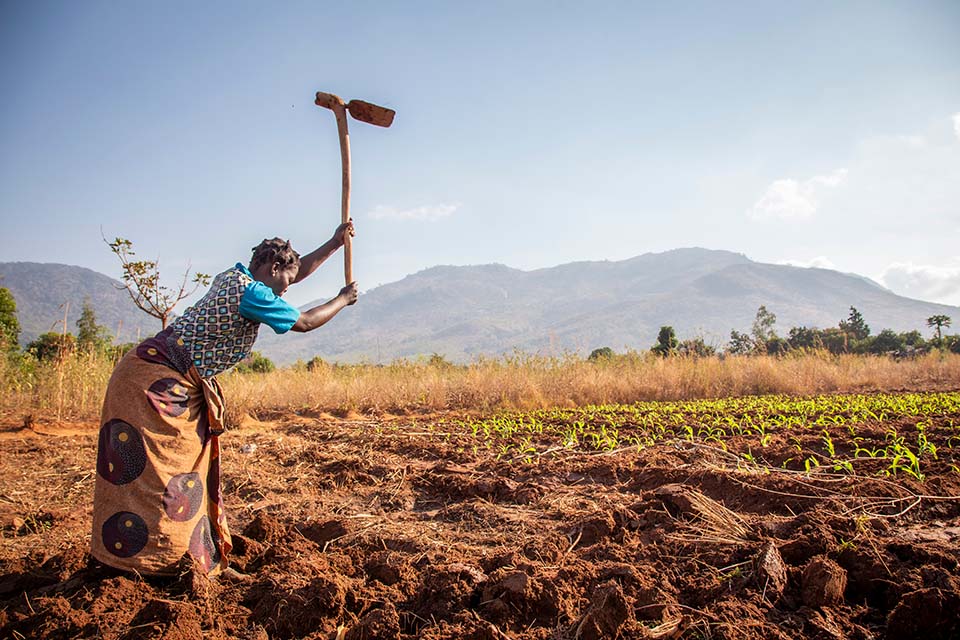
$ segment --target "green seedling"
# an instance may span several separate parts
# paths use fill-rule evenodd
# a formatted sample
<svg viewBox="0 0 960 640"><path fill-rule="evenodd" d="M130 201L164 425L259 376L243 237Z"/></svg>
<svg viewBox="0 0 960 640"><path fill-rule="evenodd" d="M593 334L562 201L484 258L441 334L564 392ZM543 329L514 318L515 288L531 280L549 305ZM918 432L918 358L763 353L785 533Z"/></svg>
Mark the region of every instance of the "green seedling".
<svg viewBox="0 0 960 640"><path fill-rule="evenodd" d="M825 428L822 432L822 440L823 442L829 457L832 458L836 455L834 444L830 435L828 431Z"/></svg>

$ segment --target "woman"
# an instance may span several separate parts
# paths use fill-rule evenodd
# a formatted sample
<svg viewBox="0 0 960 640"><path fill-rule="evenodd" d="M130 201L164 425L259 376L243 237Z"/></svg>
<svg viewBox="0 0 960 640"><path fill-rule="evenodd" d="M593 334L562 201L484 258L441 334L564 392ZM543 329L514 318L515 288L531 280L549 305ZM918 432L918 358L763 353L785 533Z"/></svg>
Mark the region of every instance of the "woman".
<svg viewBox="0 0 960 640"><path fill-rule="evenodd" d="M185 553L211 575L225 570L232 546L220 492L219 435L223 430L224 400L215 376L249 357L261 323L266 324L279 334L292 330L303 333L320 327L358 298L356 282L344 287L334 299L302 313L281 298L289 286L308 277L354 233L352 221L339 226L330 240L301 259L288 242L275 238L255 246L249 267L238 264L216 276L208 292L170 326L125 355L112 374L104 401L98 447L91 555L108 566L143 574L174 575Z"/></svg>

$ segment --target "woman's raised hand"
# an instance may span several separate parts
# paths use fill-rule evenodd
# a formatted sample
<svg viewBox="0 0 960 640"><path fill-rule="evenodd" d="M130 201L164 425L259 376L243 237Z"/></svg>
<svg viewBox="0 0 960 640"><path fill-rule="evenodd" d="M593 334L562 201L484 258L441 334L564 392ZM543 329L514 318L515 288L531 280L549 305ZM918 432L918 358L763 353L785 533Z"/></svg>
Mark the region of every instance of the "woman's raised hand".
<svg viewBox="0 0 960 640"><path fill-rule="evenodd" d="M355 236L355 227L352 218L346 223L344 223L338 226L334 233L333 238L334 242L339 246L343 246L345 242L345 237L348 232L351 237Z"/></svg>
<svg viewBox="0 0 960 640"><path fill-rule="evenodd" d="M347 306L355 304L358 298L358 284L354 281L341 289L339 296L345 299Z"/></svg>

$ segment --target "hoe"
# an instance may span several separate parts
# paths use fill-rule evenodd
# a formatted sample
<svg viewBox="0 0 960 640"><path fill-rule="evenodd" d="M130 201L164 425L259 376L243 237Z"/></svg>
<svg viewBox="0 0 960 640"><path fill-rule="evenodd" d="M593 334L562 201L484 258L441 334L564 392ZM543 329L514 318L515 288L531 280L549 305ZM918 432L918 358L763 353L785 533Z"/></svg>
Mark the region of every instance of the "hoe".
<svg viewBox="0 0 960 640"><path fill-rule="evenodd" d="M346 113L349 112L352 117L360 121L383 127L391 127L396 111L360 100L351 100L347 103L332 93L316 92L315 104L332 110L336 118L342 161L342 185L341 218L343 224L349 221L350 193L351 184L350 151ZM352 269L352 240L348 233L344 239L345 280L348 285L353 282Z"/></svg>

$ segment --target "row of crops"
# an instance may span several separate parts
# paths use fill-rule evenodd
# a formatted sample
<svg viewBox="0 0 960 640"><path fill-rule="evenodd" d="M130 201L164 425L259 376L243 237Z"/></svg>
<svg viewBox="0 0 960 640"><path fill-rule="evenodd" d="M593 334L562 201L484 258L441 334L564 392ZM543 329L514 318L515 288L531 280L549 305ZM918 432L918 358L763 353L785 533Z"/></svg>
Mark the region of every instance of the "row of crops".
<svg viewBox="0 0 960 640"><path fill-rule="evenodd" d="M646 402L502 413L489 417L448 422L446 428L471 442L471 447L489 449L500 459L532 461L544 453L562 450L613 451L627 447L645 448L668 442L697 442L736 452L744 460L809 471L823 467L834 471L854 473L862 461L872 460L871 473L906 474L924 480L924 468L935 461L960 474L960 392L795 397L783 395L672 402Z"/></svg>

